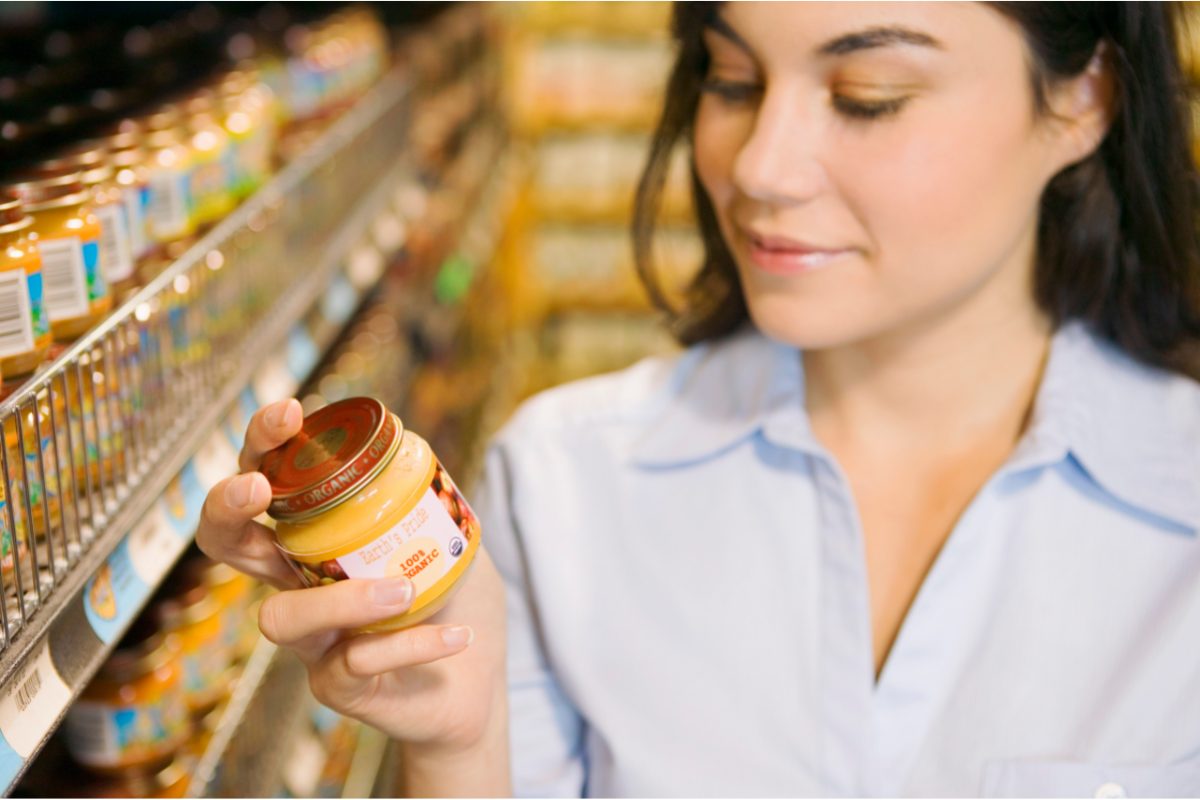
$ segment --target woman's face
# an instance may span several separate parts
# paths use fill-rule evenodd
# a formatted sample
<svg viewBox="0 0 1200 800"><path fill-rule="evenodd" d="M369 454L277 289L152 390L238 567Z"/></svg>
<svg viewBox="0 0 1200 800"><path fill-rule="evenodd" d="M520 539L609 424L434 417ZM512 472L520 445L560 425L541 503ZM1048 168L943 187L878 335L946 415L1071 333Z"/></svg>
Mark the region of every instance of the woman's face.
<svg viewBox="0 0 1200 800"><path fill-rule="evenodd" d="M726 3L705 37L711 64L697 113L694 137L695 162L737 266L752 318L768 336L808 349L832 347L902 330L918 330L969 311L998 319L1035 312L1031 286L1039 196L1049 179L1064 166L1085 156L1098 143L1104 124L1085 125L1092 96L1074 86L1067 115L1079 112L1072 123L1035 113L1027 51L1019 28L996 11L979 3Z"/></svg>

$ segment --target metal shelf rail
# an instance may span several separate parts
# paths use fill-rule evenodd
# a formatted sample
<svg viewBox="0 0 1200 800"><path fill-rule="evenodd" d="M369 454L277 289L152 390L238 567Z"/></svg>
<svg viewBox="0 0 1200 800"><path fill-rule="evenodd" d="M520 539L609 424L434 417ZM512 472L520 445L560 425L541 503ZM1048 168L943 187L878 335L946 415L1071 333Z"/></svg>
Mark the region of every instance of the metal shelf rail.
<svg viewBox="0 0 1200 800"><path fill-rule="evenodd" d="M4 443L0 450L0 540L3 546L0 580L0 786L8 793L193 535L206 485L225 473L240 442L241 420L256 406L290 394L316 363L322 343L307 341L301 318L314 307L338 326L346 322L363 293L383 274L387 254L403 244L403 225L396 211L408 168L401 159L410 91L404 75L394 71L326 130L310 148L45 370L0 404Z"/></svg>

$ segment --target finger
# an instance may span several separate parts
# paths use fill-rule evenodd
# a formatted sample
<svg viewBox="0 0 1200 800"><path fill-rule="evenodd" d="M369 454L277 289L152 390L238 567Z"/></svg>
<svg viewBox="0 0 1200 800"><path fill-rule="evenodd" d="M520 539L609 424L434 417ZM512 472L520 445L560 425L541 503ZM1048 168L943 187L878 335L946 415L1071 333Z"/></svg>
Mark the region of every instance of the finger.
<svg viewBox="0 0 1200 800"><path fill-rule="evenodd" d="M359 635L345 639L333 647L310 667L310 681L318 700L326 705L354 713L356 702L370 694L364 691L369 684L388 672L434 662L460 653L470 645L474 637L474 631L466 626L435 626L425 625L397 632Z"/></svg>
<svg viewBox="0 0 1200 800"><path fill-rule="evenodd" d="M402 613L411 606L414 594L413 582L402 576L373 580L345 580L322 586L277 594L263 602L259 617L260 629L268 639L282 646L300 650L308 640L331 631L351 630L387 619Z"/></svg>
<svg viewBox="0 0 1200 800"><path fill-rule="evenodd" d="M243 473L257 469L264 454L278 447L301 431L303 420L303 412L299 401L291 398L268 405L253 415L247 429L244 445L239 456L239 468Z"/></svg>
<svg viewBox="0 0 1200 800"><path fill-rule="evenodd" d="M301 581L276 548L273 532L254 520L270 503L270 489L265 477L257 472L225 479L217 483L206 497L196 535L197 544L207 555L279 588L289 589L301 586Z"/></svg>

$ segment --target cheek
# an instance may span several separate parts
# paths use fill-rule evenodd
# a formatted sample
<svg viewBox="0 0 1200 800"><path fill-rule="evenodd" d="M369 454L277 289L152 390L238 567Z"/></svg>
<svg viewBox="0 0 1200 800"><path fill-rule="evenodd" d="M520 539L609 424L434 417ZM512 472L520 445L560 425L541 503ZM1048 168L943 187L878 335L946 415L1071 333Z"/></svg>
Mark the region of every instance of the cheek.
<svg viewBox="0 0 1200 800"><path fill-rule="evenodd" d="M979 277L978 272L997 265L1024 230L1031 214L1035 213L1043 182L1040 172L1040 149L1030 120L1013 111L1024 97L1009 103L998 97L991 103L948 103L919 120L919 130L899 131L895 140L878 154L864 154L856 163L873 167L850 166L848 192L879 250L881 274L906 273L897 276L920 281L968 281Z"/></svg>
<svg viewBox="0 0 1200 800"><path fill-rule="evenodd" d="M710 98L702 97L696 114L693 137L693 150L697 174L723 223L724 210L734 194L733 174L736 159L752 127L752 118L743 113L732 113Z"/></svg>

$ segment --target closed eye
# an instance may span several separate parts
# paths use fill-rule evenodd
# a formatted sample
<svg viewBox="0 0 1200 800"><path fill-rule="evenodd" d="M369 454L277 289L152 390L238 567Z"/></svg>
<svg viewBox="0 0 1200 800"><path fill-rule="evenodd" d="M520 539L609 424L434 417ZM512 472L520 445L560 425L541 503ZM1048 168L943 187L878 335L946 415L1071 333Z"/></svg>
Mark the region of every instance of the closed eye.
<svg viewBox="0 0 1200 800"><path fill-rule="evenodd" d="M701 85L701 91L715 96L729 103L747 103L756 101L762 96L763 88L760 84L750 82L725 80L716 78L708 78Z"/></svg>

